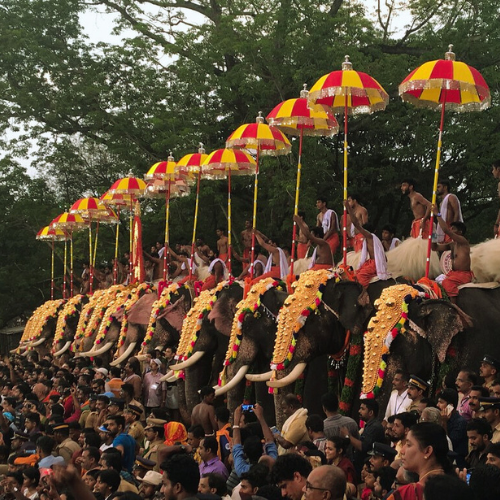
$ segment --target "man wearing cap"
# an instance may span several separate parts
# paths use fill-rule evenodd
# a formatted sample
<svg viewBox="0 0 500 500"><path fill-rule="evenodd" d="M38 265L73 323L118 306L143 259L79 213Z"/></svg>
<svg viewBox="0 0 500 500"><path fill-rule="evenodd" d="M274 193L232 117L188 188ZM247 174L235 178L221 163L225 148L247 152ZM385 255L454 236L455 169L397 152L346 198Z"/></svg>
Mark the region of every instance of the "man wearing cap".
<svg viewBox="0 0 500 500"><path fill-rule="evenodd" d="M492 384L497 377L497 374L500 373L500 362L496 359L489 355L485 355L481 363L479 371L480 376L484 379L483 386L489 390Z"/></svg>
<svg viewBox="0 0 500 500"><path fill-rule="evenodd" d="M428 382L414 375L411 375L408 384L408 390L407 388L408 397L411 401L410 405L407 409L408 412L414 411L418 412L420 400L421 401L429 387Z"/></svg>
<svg viewBox="0 0 500 500"><path fill-rule="evenodd" d="M383 443L373 442L372 449L367 453L370 457L369 461L373 472L377 472L383 467L390 466L394 460L397 453L395 449L390 446Z"/></svg>
<svg viewBox="0 0 500 500"><path fill-rule="evenodd" d="M479 401L484 412L484 416L486 420L490 426L492 430L492 435L491 442L496 443L500 442L500 398L495 398L490 397L486 398L480 398Z"/></svg>
<svg viewBox="0 0 500 500"><path fill-rule="evenodd" d="M155 495L159 488L162 483L162 474L158 472L154 471L148 471L143 478L137 478L141 483L139 489L139 493L142 498L146 500L152 499Z"/></svg>
<svg viewBox="0 0 500 500"><path fill-rule="evenodd" d="M53 427L54 435L54 439L57 443L56 450L56 455L63 457L66 463L67 464L71 463L71 459L74 452L80 451L81 447L74 441L69 437L69 428L68 424L58 424Z"/></svg>
<svg viewBox="0 0 500 500"><path fill-rule="evenodd" d="M125 430L129 435L133 437L137 444L140 449L143 446L145 434L144 433L144 428L139 420L142 414L142 409L134 405L128 405L128 406L123 413L125 420L126 425Z"/></svg>
<svg viewBox="0 0 500 500"><path fill-rule="evenodd" d="M125 400L120 398L111 397L109 402L108 409L108 417L111 416L115 416L122 415L125 405Z"/></svg>
<svg viewBox="0 0 500 500"><path fill-rule="evenodd" d="M147 424L144 430L145 432L145 437L149 444L144 453L143 457L155 462L154 471L160 472L159 451L165 447L164 442L164 426L168 422L161 419L151 418L147 418Z"/></svg>
<svg viewBox="0 0 500 500"><path fill-rule="evenodd" d="M137 480L144 477L147 472L153 470L156 464L154 461L146 459L140 455L136 455L136 460L133 467L133 474Z"/></svg>

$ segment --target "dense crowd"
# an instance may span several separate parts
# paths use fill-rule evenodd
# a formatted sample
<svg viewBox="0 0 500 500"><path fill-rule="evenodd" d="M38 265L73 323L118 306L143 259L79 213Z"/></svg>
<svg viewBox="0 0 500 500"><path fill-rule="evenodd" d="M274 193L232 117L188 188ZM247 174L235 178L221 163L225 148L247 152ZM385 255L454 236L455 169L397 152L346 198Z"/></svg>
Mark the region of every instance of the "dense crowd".
<svg viewBox="0 0 500 500"><path fill-rule="evenodd" d="M392 377L393 391L385 409L374 399L359 400L359 422L339 413L339 401L335 392L322 395L323 415L310 414L292 392L283 398L284 423L278 428L267 422L261 404L237 406L233 414L215 399L213 387L200 388L200 402L190 414L190 422L181 421L176 383L161 381L175 355L171 347L162 352L152 351L144 364L131 357L123 368L102 366L101 359L80 358L53 360L48 355L40 359L33 350L28 356L7 359L0 364L2 407L0 415L0 440L1 496L7 500L140 500L197 498L203 500L301 500L386 499L393 500L500 499L500 379L500 362L486 355L479 369L481 380L472 369L464 367L455 377L447 377L435 400L427 397L428 382L398 370Z"/></svg>

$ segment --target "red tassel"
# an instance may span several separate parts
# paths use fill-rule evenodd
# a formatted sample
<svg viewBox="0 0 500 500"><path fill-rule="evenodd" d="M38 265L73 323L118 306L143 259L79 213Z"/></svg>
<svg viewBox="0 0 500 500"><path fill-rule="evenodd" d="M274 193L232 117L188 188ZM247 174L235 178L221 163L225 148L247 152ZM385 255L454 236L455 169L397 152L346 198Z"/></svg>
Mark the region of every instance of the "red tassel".
<svg viewBox="0 0 500 500"><path fill-rule="evenodd" d="M288 274L287 277L286 281L288 292L289 294L293 294L294 289L292 287L292 283L295 282L295 275L293 274Z"/></svg>

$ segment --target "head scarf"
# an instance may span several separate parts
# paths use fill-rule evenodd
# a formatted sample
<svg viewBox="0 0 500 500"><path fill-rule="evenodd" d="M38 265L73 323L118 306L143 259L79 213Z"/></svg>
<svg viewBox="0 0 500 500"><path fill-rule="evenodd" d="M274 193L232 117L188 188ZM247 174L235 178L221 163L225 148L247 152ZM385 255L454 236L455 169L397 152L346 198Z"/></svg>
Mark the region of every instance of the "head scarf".
<svg viewBox="0 0 500 500"><path fill-rule="evenodd" d="M170 446L177 444L187 444L187 432L185 427L182 423L178 422L170 422L164 425L165 435L165 439L164 444Z"/></svg>

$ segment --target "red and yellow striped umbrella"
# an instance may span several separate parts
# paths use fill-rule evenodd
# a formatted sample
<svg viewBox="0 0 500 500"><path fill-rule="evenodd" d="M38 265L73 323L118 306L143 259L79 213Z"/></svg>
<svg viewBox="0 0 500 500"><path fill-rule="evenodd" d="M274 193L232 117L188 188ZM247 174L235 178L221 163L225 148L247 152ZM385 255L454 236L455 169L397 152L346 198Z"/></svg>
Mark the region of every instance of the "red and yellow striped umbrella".
<svg viewBox="0 0 500 500"><path fill-rule="evenodd" d="M343 199L347 201L348 175L348 115L373 113L385 109L389 100L388 94L378 82L368 74L353 70L352 64L349 60L349 56L346 56L341 70L334 71L321 77L311 88L308 100L311 105L323 104L329 107L333 113L344 114L344 180ZM343 227L343 249L344 265L346 265L347 243L347 210L344 206Z"/></svg>
<svg viewBox="0 0 500 500"><path fill-rule="evenodd" d="M490 90L482 75L475 69L462 62L455 61L455 55L452 51L454 45L450 45L444 59L427 62L420 66L409 74L399 86L399 93L403 100L410 102L417 106L440 110L441 116L436 159L432 198L432 203L436 205L438 179L442 146L442 137L444 125L444 118L445 110L449 110L461 112L484 110L490 106L491 102ZM425 277L429 275L432 240L432 231L429 232ZM434 216L431 212L430 227L432 227Z"/></svg>
<svg viewBox="0 0 500 500"><path fill-rule="evenodd" d="M293 135L299 135L299 151L297 172L296 187L294 210L294 215L298 215L299 197L300 195L301 165L303 135L323 136L332 136L338 133L339 129L338 123L334 116L329 112L327 107L323 105L308 106L308 97L309 93L305 84L303 89L300 94L300 98L287 100L279 104L270 112L266 118L269 124L277 127L284 132ZM294 220L293 224L292 247L290 274L293 277L293 269L295 257L295 246L297 226Z"/></svg>
<svg viewBox="0 0 500 500"><path fill-rule="evenodd" d="M53 228L49 225L44 227L38 231L36 235L36 239L42 241L51 241L51 300L54 300L54 285L55 263L54 257L55 253L55 241L65 241L69 237L65 232L60 229Z"/></svg>
<svg viewBox="0 0 500 500"><path fill-rule="evenodd" d="M110 207L114 207L118 209L125 206L130 206L133 201L133 196L126 194L110 193L107 190L99 199L105 206Z"/></svg>
<svg viewBox="0 0 500 500"><path fill-rule="evenodd" d="M231 257L232 253L232 223L231 200L231 177L234 175L251 175L255 173L256 169L256 162L251 155L242 150L236 149L219 149L212 152L203 163L202 168L203 173L217 179L228 177L228 233L227 231L228 245L227 264L229 275L233 274L232 273Z"/></svg>
<svg viewBox="0 0 500 500"><path fill-rule="evenodd" d="M155 163L144 176L147 181L146 194L147 197L164 197L166 202L165 209L165 232L163 256L163 280L166 284L168 277L169 234L170 201L172 197L184 196L189 194L190 190L187 184L187 180L189 176L187 169L178 167L171 152L167 160Z"/></svg>
<svg viewBox="0 0 500 500"><path fill-rule="evenodd" d="M254 181L254 188L253 211L252 225L254 230L256 229L257 206L258 184L259 162L260 155L277 156L291 153L291 145L288 139L278 128L270 126L264 123L261 111L255 121L257 122L242 125L229 136L226 142L226 148L244 148L256 151L256 165ZM250 271L250 280L253 276L255 252L255 234L253 231L252 236L252 242Z"/></svg>
<svg viewBox="0 0 500 500"><path fill-rule="evenodd" d="M70 243L70 297L73 297L74 287L73 260L73 232L84 229L88 223L77 213L73 214L68 212L64 212L51 221L50 226L55 229L60 229L67 232ZM67 260L67 243L65 240L64 259L63 294L63 298L66 298L66 282Z"/></svg>
<svg viewBox="0 0 500 500"><path fill-rule="evenodd" d="M202 176L208 178L208 173L202 174L202 165L208 156L205 151L201 142L197 153L189 154L182 157L177 163L177 167L186 171L192 175L196 174L196 179L197 187L196 191L195 212L193 225L192 244L191 250L190 271L189 277L191 278L193 273L194 259L194 252L196 237L197 223L199 207L199 201L200 181Z"/></svg>
<svg viewBox="0 0 500 500"><path fill-rule="evenodd" d="M131 173L129 173L128 176L117 180L108 190L108 194L122 194L129 195L136 198L143 196L146 188L146 183L141 179L136 177Z"/></svg>
<svg viewBox="0 0 500 500"><path fill-rule="evenodd" d="M93 289L93 269L95 265L99 224L100 222L114 224L118 224L118 217L114 211L106 206L96 197L86 197L78 200L71 206L70 213L81 215L83 219L88 221L89 235L89 266L90 270L89 289L89 293L92 293ZM93 220L97 222L95 243L93 248L92 239L92 224Z"/></svg>

